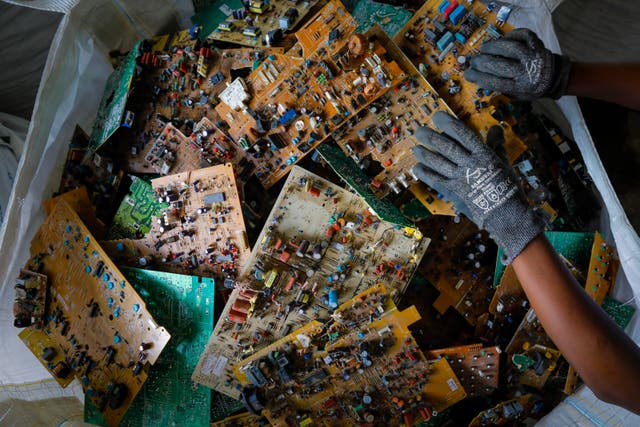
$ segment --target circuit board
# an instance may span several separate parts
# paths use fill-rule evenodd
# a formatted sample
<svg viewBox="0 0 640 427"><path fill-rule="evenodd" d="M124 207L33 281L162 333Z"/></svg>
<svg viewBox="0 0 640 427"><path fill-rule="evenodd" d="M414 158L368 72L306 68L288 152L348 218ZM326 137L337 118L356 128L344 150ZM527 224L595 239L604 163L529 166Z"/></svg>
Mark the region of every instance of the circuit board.
<svg viewBox="0 0 640 427"><path fill-rule="evenodd" d="M116 70L109 76L92 130L88 148L85 158L90 158L100 147L122 124L123 115L125 110L131 85L136 68L140 45L140 42L136 42L124 60Z"/></svg>
<svg viewBox="0 0 640 427"><path fill-rule="evenodd" d="M465 397L466 393L445 359L430 363L417 346L407 327L421 317L413 306L401 312L397 310L388 291L381 285L376 285L343 304L333 313L331 321L324 325L313 321L239 363L234 369L236 376L246 388L242 395L246 400L252 394L264 408L263 414L275 426L298 426L311 424L325 426L353 426L378 420L385 425L414 425L430 419L433 411L442 411Z"/></svg>
<svg viewBox="0 0 640 427"><path fill-rule="evenodd" d="M184 31L171 35L159 36L151 40L151 51L144 57L140 79L135 86L133 102L138 108L133 126L133 141L126 139L122 151L126 153L127 170L134 173L154 173L172 174L223 163L234 163L239 177L252 174L251 164L243 160L244 154L231 139L215 126L221 121L213 107L217 102L218 94L238 75L247 75L265 58L272 54L283 54L283 48L247 49L218 49L211 46L195 50L196 44Z"/></svg>
<svg viewBox="0 0 640 427"><path fill-rule="evenodd" d="M48 280L46 275L23 269L14 282L15 300L13 306L14 326L20 328L27 327L31 327L35 329L42 329L45 321L45 317L48 300Z"/></svg>
<svg viewBox="0 0 640 427"><path fill-rule="evenodd" d="M179 420L181 425L193 427L207 427L209 423L209 407L211 399L211 390L191 382L191 373L213 329L213 315L215 283L212 279L130 268L121 268L122 272L136 290L147 302L148 308L155 313L158 321L162 322L171 334L172 338L151 371L146 382L121 422L120 426L167 426ZM99 424L98 420L84 418L85 422Z"/></svg>
<svg viewBox="0 0 640 427"><path fill-rule="evenodd" d="M524 414L531 411L533 404L535 400L531 394L525 394L519 397L502 402L491 408L478 414L470 423L468 427L486 427L498 425L507 425L523 418Z"/></svg>
<svg viewBox="0 0 640 427"><path fill-rule="evenodd" d="M431 241L414 229L404 228L382 221L373 214L361 198L299 167L294 167L287 180L256 243L243 273L233 291L194 374L194 380L235 398L240 397L230 366L313 319L328 320L332 309L378 282L384 283L396 299L401 295Z"/></svg>
<svg viewBox="0 0 640 427"><path fill-rule="evenodd" d="M65 388L74 380L74 376L69 368L66 360L65 353L58 350L57 344L53 337L52 337L43 330L31 328L26 328L17 335L19 337L43 366L60 386Z"/></svg>
<svg viewBox="0 0 640 427"><path fill-rule="evenodd" d="M466 81L462 75L470 56L477 53L482 42L498 38L512 29L509 24L497 25L496 14L491 12L488 7L481 2L466 3L453 1L427 0L403 28L393 38L437 90L458 117L484 137L491 125L497 125L500 120L493 117L500 103L510 103L509 99L501 95L479 91L477 85ZM527 148L512 130L511 124L503 121L501 124L505 132L505 140L509 160L512 161ZM446 9L453 5L457 5L462 14ZM446 4L445 8L440 7Z"/></svg>
<svg viewBox="0 0 640 427"><path fill-rule="evenodd" d="M424 355L430 360L436 358L445 358L449 363L469 397L483 396L493 393L498 386L499 376L500 348L496 346L483 348L481 344L467 345L436 350L429 350Z"/></svg>
<svg viewBox="0 0 640 427"><path fill-rule="evenodd" d="M106 227L104 223L96 217L96 210L89 197L86 187L83 186L60 195L43 201L43 206L47 215L51 213L59 200L65 200L70 206L79 216L83 222L97 239L104 238L106 231Z"/></svg>
<svg viewBox="0 0 640 427"><path fill-rule="evenodd" d="M412 16L411 12L401 7L369 0L359 0L353 9L352 14L359 25L357 29L357 33L364 33L370 28L379 24L386 34L392 37L396 35L406 24Z"/></svg>
<svg viewBox="0 0 640 427"><path fill-rule="evenodd" d="M154 192L151 184L143 179L134 176L130 185L128 194L124 198L119 207L108 230L107 239L133 239L140 238L149 233L153 222L153 218L159 217L163 209L167 208L168 204L164 202L160 202Z"/></svg>
<svg viewBox="0 0 640 427"><path fill-rule="evenodd" d="M257 427L269 425L268 421L262 417L256 416L249 413L244 413L225 418L225 419L211 423L209 427Z"/></svg>
<svg viewBox="0 0 640 427"><path fill-rule="evenodd" d="M153 266L155 269L182 274L195 274L206 277L229 278L233 280L242 267L246 265L250 250L246 237L245 228L233 168L230 164L225 164L163 177L152 180L152 185L157 198L162 198L169 205L155 221L150 231L143 239L135 240L126 239L103 242L104 248L119 265L147 267Z"/></svg>
<svg viewBox="0 0 640 427"><path fill-rule="evenodd" d="M370 31L363 35L355 34L356 22L340 3L332 0L296 33L299 49L294 47L285 55L272 55L245 79L238 78L222 92L216 110L229 127L229 132L235 141L248 152L256 167L256 175L267 189L286 175L293 165L324 140L347 119L365 108L378 97L403 80L405 73L398 63L390 56L383 40L377 40ZM293 57L292 51L299 50L300 57Z"/></svg>
<svg viewBox="0 0 640 427"><path fill-rule="evenodd" d="M246 46L259 47L279 43L283 33L293 30L298 24L320 0L303 0L302 2L285 0L251 0L237 10L231 10L225 3L224 7L228 8L227 19L219 24L206 38L212 41L221 41ZM265 40L265 36L279 29L281 35L269 43Z"/></svg>
<svg viewBox="0 0 640 427"><path fill-rule="evenodd" d="M586 291L598 305L602 305L605 297L610 291L615 282L619 264L615 250L605 242L603 237L600 233L596 232L594 236L590 262L587 272L586 282L584 286Z"/></svg>
<svg viewBox="0 0 640 427"><path fill-rule="evenodd" d="M65 201L61 199L31 241L31 258L27 264L28 268L41 272L48 277L51 298L44 330L56 344L55 350L65 355L68 370L80 381L87 395L101 411L110 427L118 424L147 378L150 365L154 364L170 338L170 334L154 320L147 310L146 304L103 251L77 215ZM35 356L41 359L41 352L35 352Z"/></svg>
<svg viewBox="0 0 640 427"><path fill-rule="evenodd" d="M333 138L343 150L361 168L365 160L375 160L383 170L371 180L369 188L380 200L390 193L398 194L409 188L415 193L425 192L426 187L409 172L417 161L411 153L411 148L419 143L413 136L419 126L434 126L431 121L432 114L439 110L451 113L450 109L438 95L436 91L424 78L404 54L379 26L375 26L366 33L385 46L387 55L402 68L404 78L390 90L375 100L366 108L349 118L346 124L333 133ZM454 215L451 204L437 197L437 193L429 193L419 199L432 214Z"/></svg>
<svg viewBox="0 0 640 427"><path fill-rule="evenodd" d="M636 311L635 307L627 304L622 303L610 297L606 296L603 301L602 306L603 310L611 317L620 328L626 329Z"/></svg>
<svg viewBox="0 0 640 427"><path fill-rule="evenodd" d="M521 373L520 378L520 383L540 390L545 384L550 375L556 368L561 354L555 347L553 343L544 330L533 309L529 310L516 331L511 341L504 351L510 360L510 365L515 367Z"/></svg>
<svg viewBox="0 0 640 427"><path fill-rule="evenodd" d="M495 253L494 246L487 233L479 230L476 225L463 216L432 216L420 226L421 231L432 239L432 243L419 269L420 273L440 292L433 306L440 315L445 314L449 308L453 308L471 325L475 325L478 317L487 310L487 298L491 298L493 290L490 284L492 276L492 265Z"/></svg>

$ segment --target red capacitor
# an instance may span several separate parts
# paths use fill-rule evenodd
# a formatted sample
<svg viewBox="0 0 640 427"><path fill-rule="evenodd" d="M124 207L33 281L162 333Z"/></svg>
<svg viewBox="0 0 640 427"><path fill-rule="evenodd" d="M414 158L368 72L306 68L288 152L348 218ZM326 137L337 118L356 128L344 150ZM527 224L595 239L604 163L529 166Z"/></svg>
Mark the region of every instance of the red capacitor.
<svg viewBox="0 0 640 427"><path fill-rule="evenodd" d="M326 231L326 236L330 238L334 235L336 230L331 226L329 226Z"/></svg>
<svg viewBox="0 0 640 427"><path fill-rule="evenodd" d="M389 158L388 161L387 159L384 163L384 166L387 167L391 166L392 162Z"/></svg>
<svg viewBox="0 0 640 427"><path fill-rule="evenodd" d="M443 14L446 20L447 18L448 20L449 16L458 5L458 3L457 1L453 1L445 10Z"/></svg>
<svg viewBox="0 0 640 427"><path fill-rule="evenodd" d="M240 312L236 311L232 308L231 308L228 313L228 317L229 321L235 322L238 323L243 323L245 322L247 318L247 314L245 313Z"/></svg>
<svg viewBox="0 0 640 427"><path fill-rule="evenodd" d="M238 298L237 298L234 303L232 307L232 309L238 312L245 313L246 313L250 310L251 306L251 305L250 301L244 299Z"/></svg>
<svg viewBox="0 0 640 427"><path fill-rule="evenodd" d="M367 225L371 225L373 222L372 218L370 216L366 216L364 217L364 221Z"/></svg>
<svg viewBox="0 0 640 427"><path fill-rule="evenodd" d="M293 277L291 277L287 283L285 287L286 292L291 290L293 285L295 282L295 278Z"/></svg>
<svg viewBox="0 0 640 427"><path fill-rule="evenodd" d="M308 191L309 191L309 193L316 197L319 197L320 195L320 190L317 188L313 186L311 186Z"/></svg>
<svg viewBox="0 0 640 427"><path fill-rule="evenodd" d="M382 182L376 179L374 179L371 181L371 185L374 187L379 189L381 187L382 183Z"/></svg>
<svg viewBox="0 0 640 427"><path fill-rule="evenodd" d="M282 252L279 259L283 262L286 263L287 263L291 256L291 254L287 251L286 250Z"/></svg>
<svg viewBox="0 0 640 427"><path fill-rule="evenodd" d="M282 246L283 242L279 237L274 246L275 251L276 250L279 250Z"/></svg>

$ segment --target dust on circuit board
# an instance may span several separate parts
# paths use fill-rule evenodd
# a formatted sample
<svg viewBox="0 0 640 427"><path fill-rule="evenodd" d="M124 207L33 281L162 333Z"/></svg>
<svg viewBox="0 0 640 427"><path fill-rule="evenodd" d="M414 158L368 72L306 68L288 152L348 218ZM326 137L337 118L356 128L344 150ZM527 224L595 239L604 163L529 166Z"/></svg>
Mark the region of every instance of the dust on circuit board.
<svg viewBox="0 0 640 427"><path fill-rule="evenodd" d="M378 282L382 282L389 288L395 298L399 298L428 246L429 240L414 229L398 227L377 218L362 199L343 189L296 166L291 173L259 237L244 271L231 295L193 377L197 381L236 398L240 395L230 369L232 365L313 318L327 320L333 307Z"/></svg>
<svg viewBox="0 0 640 427"><path fill-rule="evenodd" d="M147 378L150 365L155 363L170 337L169 333L157 324L147 311L145 303L126 280L122 274L108 258L73 210L61 199L35 235L31 245L31 258L27 264L29 268L40 272L48 277L51 299L44 331L56 343L55 351L65 355L65 366L61 366L80 381L87 396L100 409L109 425L117 425ZM35 351L37 359L45 355ZM75 286L80 282L84 283L82 287Z"/></svg>
<svg viewBox="0 0 640 427"><path fill-rule="evenodd" d="M465 392L446 360L442 359L429 363L415 343L407 327L420 317L414 306L399 312L392 301L391 295L383 285L376 285L342 304L332 315L331 321L324 325L313 321L244 360L233 369L244 388L242 397L251 409L261 411L275 426L316 424L325 426L338 425L358 425L362 421L370 423L377 419L387 425L410 425L431 419L432 413L444 410L465 397Z"/></svg>
<svg viewBox="0 0 640 427"><path fill-rule="evenodd" d="M246 264L249 254L249 250L239 198L232 165L226 164L181 173L151 180L157 198L168 204L152 226L150 232L141 240L121 240L104 242L105 249L115 261L124 265L150 267L166 271L185 274L196 274L208 277L213 277L234 282L241 268Z"/></svg>

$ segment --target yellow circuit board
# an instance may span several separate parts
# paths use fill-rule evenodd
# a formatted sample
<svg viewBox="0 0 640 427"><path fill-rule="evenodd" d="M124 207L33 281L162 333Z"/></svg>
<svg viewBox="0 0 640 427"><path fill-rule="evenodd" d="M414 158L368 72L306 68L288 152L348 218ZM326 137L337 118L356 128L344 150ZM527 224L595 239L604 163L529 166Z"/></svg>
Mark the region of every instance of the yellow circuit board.
<svg viewBox="0 0 640 427"><path fill-rule="evenodd" d="M381 220L372 213L363 199L299 167L293 168L254 247L248 262L220 317L210 341L193 375L194 380L235 398L240 394L231 369L233 365L313 319L328 320L333 308L379 282L387 287L395 299L402 294L431 241L413 229L404 229Z"/></svg>
<svg viewBox="0 0 640 427"><path fill-rule="evenodd" d="M140 267L152 267L164 271L185 274L195 274L207 277L228 278L233 280L246 264L250 253L240 202L232 165L226 164L181 173L152 180L152 185L157 196L162 198L170 205L159 218L155 218L151 230L143 239L137 240L128 239L103 242L104 248L115 261L124 265Z"/></svg>
<svg viewBox="0 0 640 427"><path fill-rule="evenodd" d="M64 388L68 386L73 380L74 376L71 370L66 369L67 365L65 353L59 351L55 340L49 335L45 331L31 328L26 328L17 335L25 344L43 366L60 386ZM46 349L53 349L48 351L52 356L47 356L48 360L42 359Z"/></svg>
<svg viewBox="0 0 640 427"><path fill-rule="evenodd" d="M213 422L210 425L210 427L258 427L262 425L266 425L266 419L264 424L261 424L261 417L253 415L249 413L244 413L240 414L231 416L219 421Z"/></svg>
<svg viewBox="0 0 640 427"><path fill-rule="evenodd" d="M503 95L495 93L486 94L478 93L478 85L466 81L463 76L463 72L466 67L470 56L477 53L482 42L508 32L513 28L508 24L497 25L496 14L487 10L487 6L481 2L466 3L460 2L466 9L466 15L460 22L454 25L437 10L442 0L427 0L395 37L395 41L418 67L460 119L484 137L491 126L500 124L504 131L507 157L511 163L526 150L526 145L513 131L512 127L515 123L494 118L496 108L501 104L508 103L509 99ZM450 52L444 54L439 48L425 40L425 29L438 34L437 22L448 25L464 37L466 26L469 25L469 37L465 37L464 43L453 37L454 43Z"/></svg>
<svg viewBox="0 0 640 427"><path fill-rule="evenodd" d="M481 396L490 394L498 387L499 375L499 365L501 349L497 346L483 348L481 344L467 345L436 350L429 350L425 354L428 359L444 358L448 361L467 393L469 397Z"/></svg>
<svg viewBox="0 0 640 427"><path fill-rule="evenodd" d="M265 36L269 33L276 30L287 32L295 28L299 23L312 9L315 5L321 3L321 0L305 0L301 2L292 2L288 0L272 0L268 1L258 0L250 0L247 8L242 9L241 15L234 15L230 9L226 21L211 32L206 38L212 41L218 41L256 47L267 46Z"/></svg>
<svg viewBox="0 0 640 427"><path fill-rule="evenodd" d="M102 412L109 425L116 426L147 378L148 369L157 359L170 337L169 333L155 322L146 309L145 303L97 243L78 216L64 200L60 200L49 216L36 233L31 243L31 258L27 264L30 269L40 271L49 278L50 305L44 331L56 345L56 351L64 355L68 367L80 382L87 395ZM40 359L42 355L41 350L33 354Z"/></svg>
<svg viewBox="0 0 640 427"><path fill-rule="evenodd" d="M372 32L355 36L356 22L339 1L331 1L295 34L300 42L285 55L271 55L245 79L238 78L221 93L216 109L221 119L229 125L228 131L235 141L251 154L250 158L256 168L256 175L268 189L290 171L293 165L328 137L348 119L367 107L372 102L404 79L405 71L388 53L384 40L377 40Z"/></svg>
<svg viewBox="0 0 640 427"><path fill-rule="evenodd" d="M325 326L313 321L239 363L233 370L241 385L256 387L265 407L264 414L274 426L301 426L311 424L325 426L354 426L378 420L386 425L414 425L429 419L434 411L442 411L465 397L466 393L446 360L442 359L430 363L421 352L407 327L421 318L414 306L401 312L397 310L387 289L381 285L376 285L341 305L334 313L330 322Z"/></svg>

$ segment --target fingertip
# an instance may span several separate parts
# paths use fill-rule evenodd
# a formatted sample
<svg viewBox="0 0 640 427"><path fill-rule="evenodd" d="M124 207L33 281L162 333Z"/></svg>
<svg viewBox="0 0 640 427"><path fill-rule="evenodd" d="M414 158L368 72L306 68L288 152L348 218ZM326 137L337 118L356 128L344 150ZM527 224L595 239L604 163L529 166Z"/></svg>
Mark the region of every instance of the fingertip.
<svg viewBox="0 0 640 427"><path fill-rule="evenodd" d="M436 132L432 129L426 126L420 126L416 131L415 135L417 140L422 143L428 144L431 138L431 136Z"/></svg>
<svg viewBox="0 0 640 427"><path fill-rule="evenodd" d="M479 80L480 75L478 71L473 68L473 63L472 63L470 68L469 68L465 70L463 75L464 77L468 82L477 83Z"/></svg>
<svg viewBox="0 0 640 427"><path fill-rule="evenodd" d="M438 111L433 115L432 120L435 125L440 129L446 133L447 129L449 129L452 124L459 120L444 111Z"/></svg>

